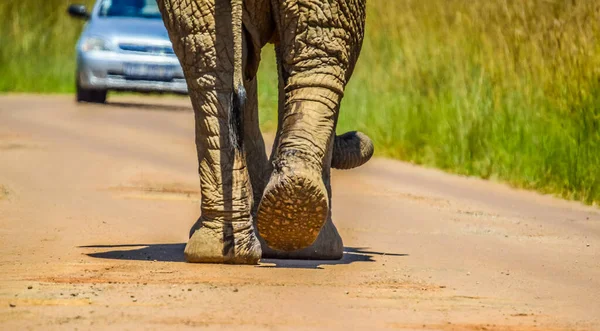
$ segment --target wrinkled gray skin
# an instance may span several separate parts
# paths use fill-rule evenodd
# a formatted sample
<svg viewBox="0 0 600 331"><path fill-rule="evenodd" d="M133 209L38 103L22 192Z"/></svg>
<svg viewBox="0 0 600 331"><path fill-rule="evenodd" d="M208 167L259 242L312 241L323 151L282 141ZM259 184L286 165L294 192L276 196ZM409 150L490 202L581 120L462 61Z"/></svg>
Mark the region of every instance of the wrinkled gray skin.
<svg viewBox="0 0 600 331"><path fill-rule="evenodd" d="M365 163L373 154L373 144L364 134L353 132L336 137L335 130L341 98L358 57L363 38L365 17L365 0L158 0L165 24L185 74L195 115L197 148L201 186L201 216L191 230L185 253L186 261L193 262L254 264L262 257L313 259L340 259L343 253L342 240L331 220L330 167L349 169ZM269 161L265 152L264 142L259 128L256 77L262 47L270 42L275 45L279 72L279 104L278 127L274 147Z"/></svg>

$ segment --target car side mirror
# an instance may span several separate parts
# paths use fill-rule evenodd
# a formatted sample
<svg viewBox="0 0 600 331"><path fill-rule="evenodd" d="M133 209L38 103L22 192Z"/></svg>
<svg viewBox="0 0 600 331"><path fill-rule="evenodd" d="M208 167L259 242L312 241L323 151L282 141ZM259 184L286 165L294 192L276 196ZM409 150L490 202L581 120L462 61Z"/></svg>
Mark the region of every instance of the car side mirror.
<svg viewBox="0 0 600 331"><path fill-rule="evenodd" d="M85 6L86 5L78 4L73 4L68 7L68 13L73 17L81 18L86 20L90 18L90 15L87 10Z"/></svg>

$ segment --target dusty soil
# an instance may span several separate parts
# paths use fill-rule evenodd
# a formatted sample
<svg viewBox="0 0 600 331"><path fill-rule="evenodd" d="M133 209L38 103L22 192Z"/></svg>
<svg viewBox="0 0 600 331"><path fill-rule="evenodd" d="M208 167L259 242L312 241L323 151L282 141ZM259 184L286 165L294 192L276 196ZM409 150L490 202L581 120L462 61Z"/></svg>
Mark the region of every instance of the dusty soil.
<svg viewBox="0 0 600 331"><path fill-rule="evenodd" d="M539 330L600 330L600 209L510 188L500 184L455 176L395 161L376 159L360 169L334 173L333 216L346 245L344 260L327 262L264 260L257 266L192 265L182 261L187 232L199 213L197 167L193 137L193 114L185 98L119 97L107 105L76 105L70 96L0 96L0 328L5 330L32 329L181 329L185 328L262 329Z"/></svg>

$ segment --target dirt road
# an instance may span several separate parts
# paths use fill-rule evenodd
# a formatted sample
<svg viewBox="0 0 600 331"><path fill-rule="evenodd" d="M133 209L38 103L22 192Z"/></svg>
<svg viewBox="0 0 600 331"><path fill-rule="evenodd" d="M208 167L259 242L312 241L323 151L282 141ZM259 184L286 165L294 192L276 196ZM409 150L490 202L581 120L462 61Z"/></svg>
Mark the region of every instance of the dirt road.
<svg viewBox="0 0 600 331"><path fill-rule="evenodd" d="M109 105L76 105L70 96L1 96L0 101L0 329L178 329L199 327L213 329L271 329L530 330L600 330L600 209L474 179L459 177L390 160L376 159L360 169L334 173L333 216L346 243L344 260L327 262L264 260L257 266L192 265L183 262L183 251L189 227L199 215L197 167L193 137L193 114L185 98L115 97Z"/></svg>

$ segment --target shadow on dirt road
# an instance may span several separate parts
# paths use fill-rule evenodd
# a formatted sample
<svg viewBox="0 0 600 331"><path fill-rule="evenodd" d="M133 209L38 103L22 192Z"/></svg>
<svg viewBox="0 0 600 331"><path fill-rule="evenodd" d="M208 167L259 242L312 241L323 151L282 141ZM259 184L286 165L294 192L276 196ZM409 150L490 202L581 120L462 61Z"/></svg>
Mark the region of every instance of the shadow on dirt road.
<svg viewBox="0 0 600 331"><path fill-rule="evenodd" d="M185 247L185 243L171 243L167 244L127 244L78 246L78 248L93 248L97 249L106 248L115 248L115 250L85 254L91 257L106 259L129 260L172 262L185 262L183 253ZM294 260L272 259L261 259L261 263L260 268L289 268L322 269L322 265L331 265L350 264L356 262L374 262L373 256L395 256L397 257L408 256L408 254L401 254L372 251L364 247L344 247L344 257L340 260Z"/></svg>

